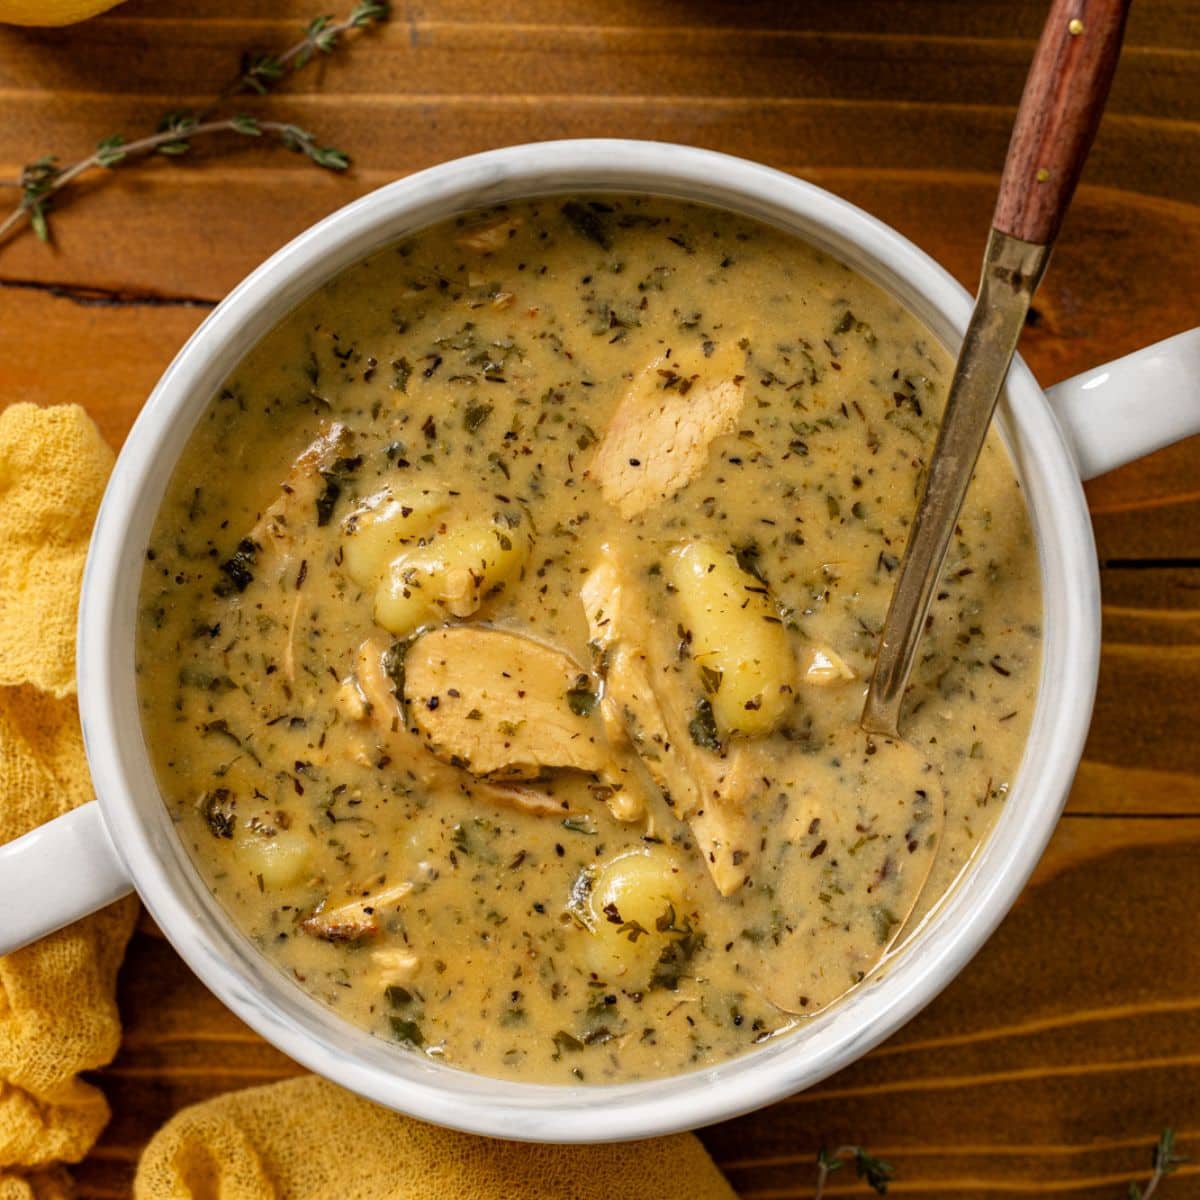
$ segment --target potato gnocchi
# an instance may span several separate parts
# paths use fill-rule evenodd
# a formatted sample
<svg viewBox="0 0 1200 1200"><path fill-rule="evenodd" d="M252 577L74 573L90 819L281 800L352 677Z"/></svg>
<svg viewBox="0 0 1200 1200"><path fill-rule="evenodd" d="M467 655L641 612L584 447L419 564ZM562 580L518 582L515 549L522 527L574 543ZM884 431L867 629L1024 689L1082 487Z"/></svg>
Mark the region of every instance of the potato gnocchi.
<svg viewBox="0 0 1200 1200"><path fill-rule="evenodd" d="M643 196L554 197L463 216L383 249L309 297L248 355L211 403L174 475L150 540L141 588L138 646L141 715L162 793L198 871L250 940L313 996L400 1049L474 1071L533 1081L602 1083L660 1076L719 1062L796 1028L866 977L951 885L995 821L1020 757L1038 682L1040 616L1036 556L1019 488L999 441L987 441L950 555L908 704L910 745L865 738L856 726L880 628L951 370L945 350L896 303L833 259L775 230L731 214Z"/></svg>
<svg viewBox="0 0 1200 1200"><path fill-rule="evenodd" d="M759 737L777 730L795 706L795 662L781 614L764 580L742 569L731 550L707 542L688 542L669 553L670 576L684 624L684 638L708 695L719 733L726 737Z"/></svg>
<svg viewBox="0 0 1200 1200"><path fill-rule="evenodd" d="M527 521L519 508L509 507L484 516L478 510L489 506L489 497L474 497L474 508L462 494L451 495L446 489L385 487L346 519L343 564L348 575L363 588L373 589L375 622L392 634L405 635L438 619L470 617L489 599L519 580L532 547Z"/></svg>

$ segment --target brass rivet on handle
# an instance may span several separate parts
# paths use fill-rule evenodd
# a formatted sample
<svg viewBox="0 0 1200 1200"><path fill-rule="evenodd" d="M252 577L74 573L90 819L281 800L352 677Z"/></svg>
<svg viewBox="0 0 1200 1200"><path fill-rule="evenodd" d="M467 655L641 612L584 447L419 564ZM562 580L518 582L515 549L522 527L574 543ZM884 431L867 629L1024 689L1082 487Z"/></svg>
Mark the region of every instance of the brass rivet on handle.
<svg viewBox="0 0 1200 1200"><path fill-rule="evenodd" d="M1068 33L1073 36L1078 36L1084 32L1084 24L1082 20L1078 18L1072 18L1068 25Z"/></svg>
<svg viewBox="0 0 1200 1200"><path fill-rule="evenodd" d="M1038 183L1045 182L1049 179L1049 170L1044 167L1037 169L1035 177Z"/></svg>

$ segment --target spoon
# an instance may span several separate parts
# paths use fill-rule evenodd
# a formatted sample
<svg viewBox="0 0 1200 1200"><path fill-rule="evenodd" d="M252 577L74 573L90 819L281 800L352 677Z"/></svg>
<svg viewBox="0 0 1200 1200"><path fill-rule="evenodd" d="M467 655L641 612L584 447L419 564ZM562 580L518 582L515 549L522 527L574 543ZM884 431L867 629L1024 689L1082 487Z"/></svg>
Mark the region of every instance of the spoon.
<svg viewBox="0 0 1200 1200"><path fill-rule="evenodd" d="M1034 292L1038 286L1100 120L1117 62L1130 0L1054 0L1024 87L1004 167L977 296L961 349L923 493L912 527L883 629L879 652L860 723L866 731L897 738L904 694L945 556Z"/></svg>

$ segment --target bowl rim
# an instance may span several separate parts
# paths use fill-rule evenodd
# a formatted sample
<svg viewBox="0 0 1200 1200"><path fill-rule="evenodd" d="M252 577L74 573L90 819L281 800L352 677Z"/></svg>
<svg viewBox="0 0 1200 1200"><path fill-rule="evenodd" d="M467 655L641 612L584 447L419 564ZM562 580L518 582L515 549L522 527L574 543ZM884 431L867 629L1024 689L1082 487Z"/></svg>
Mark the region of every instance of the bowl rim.
<svg viewBox="0 0 1200 1200"><path fill-rule="evenodd" d="M178 454L211 396L248 348L317 285L379 246L445 217L508 199L579 191L642 192L718 205L785 227L843 259L908 305L953 351L966 325L972 299L939 265L889 226L821 188L760 164L687 145L619 139L583 139L512 146L443 163L375 190L305 230L249 275L208 316L165 371L135 423L106 489L89 551L80 601L77 675L85 746L105 824L151 915L192 970L236 1015L297 1062L378 1103L453 1129L513 1139L583 1143L647 1137L698 1127L753 1110L812 1085L877 1045L934 998L978 950L1015 901L1051 836L1079 761L1089 723L1099 664L1099 578L1090 522L1078 472L1049 405L1023 360L1013 360L999 420L1026 492L1037 538L1043 589L1045 642L1036 711L1020 768L1001 819L958 883L901 948L852 993L802 1028L712 1067L639 1083L563 1086L494 1079L437 1064L352 1027L269 964L220 912L187 858L151 775L134 700L133 627L140 570L149 530Z"/></svg>

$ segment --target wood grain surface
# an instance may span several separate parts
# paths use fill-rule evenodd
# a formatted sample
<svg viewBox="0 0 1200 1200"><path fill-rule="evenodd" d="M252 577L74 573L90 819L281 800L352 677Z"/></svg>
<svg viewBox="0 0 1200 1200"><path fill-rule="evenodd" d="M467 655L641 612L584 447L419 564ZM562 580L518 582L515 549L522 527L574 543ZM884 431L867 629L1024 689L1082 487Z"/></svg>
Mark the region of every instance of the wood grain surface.
<svg viewBox="0 0 1200 1200"><path fill-rule="evenodd" d="M319 172L285 152L233 141L91 181L57 215L53 249L26 235L0 247L0 402L84 403L116 447L156 378L211 306L248 270L313 220L378 184L455 155L499 145L564 136L615 134L689 142L751 156L824 185L893 224L973 286L1016 102L1046 9L1035 0L399 0L393 22L250 110L308 126L355 155L355 169L343 179ZM807 1093L702 1135L744 1198L778 1200L812 1195L812 1159L820 1143L863 1142L896 1165L895 1195L1119 1197L1148 1170L1149 1149L1164 1123L1175 1124L1183 1149L1200 1156L1200 962L1195 933L1200 870L1200 780L1194 699L1200 690L1200 443L1195 439L1088 485L1103 570L1105 644L1093 733L1068 809L1032 885L977 959L927 1010L873 1054ZM1200 5L1191 0L1138 0L1108 110L1021 349L1046 384L1197 323L1200 261ZM164 109L199 103L234 70L243 47L282 48L312 10L306 0L132 0L108 15L73 29L0 32L0 179L46 151L71 159L111 132L149 127ZM116 1062L95 1075L115 1110L108 1131L76 1173L83 1198L126 1197L141 1145L179 1107L222 1091L284 1077L298 1069L226 1013L148 927L135 936L119 985L127 1035ZM1163 1198L1200 1197L1200 1173L1194 1164L1163 1185ZM832 1195L863 1192L844 1172Z"/></svg>

